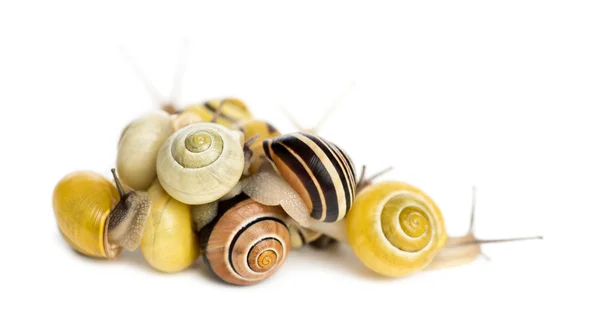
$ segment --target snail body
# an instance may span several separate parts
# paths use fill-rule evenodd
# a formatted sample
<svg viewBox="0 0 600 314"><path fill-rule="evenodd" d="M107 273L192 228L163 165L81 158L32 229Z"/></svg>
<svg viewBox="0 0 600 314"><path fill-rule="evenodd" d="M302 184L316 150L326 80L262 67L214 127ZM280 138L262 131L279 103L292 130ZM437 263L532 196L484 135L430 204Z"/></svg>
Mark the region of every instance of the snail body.
<svg viewBox="0 0 600 314"><path fill-rule="evenodd" d="M53 208L58 227L63 238L73 249L82 254L90 257L112 259L116 258L123 248L132 251L138 247L147 218L150 202L145 192L131 191L125 194L113 169L117 188L102 175L92 171L75 171L63 177L57 184L53 192Z"/></svg>
<svg viewBox="0 0 600 314"><path fill-rule="evenodd" d="M122 182L133 189L138 190L147 190L156 177L156 162L158 151L167 138L173 133L170 116L166 113L162 111L152 111L135 120L126 127L122 133L118 146L117 161L117 171Z"/></svg>
<svg viewBox="0 0 600 314"><path fill-rule="evenodd" d="M238 285L252 285L263 281L272 276L284 263L291 248L289 231L285 223L286 213L279 206L266 206L241 195L236 198L219 203L219 213L215 219L201 231L201 244L204 259L214 274L227 283Z"/></svg>
<svg viewBox="0 0 600 314"><path fill-rule="evenodd" d="M158 154L156 166L158 179L167 193L177 200L183 203L193 205L210 203L220 198L232 190L239 180L244 170L245 160L243 149L243 133L214 123L202 122L189 125L179 130L170 136L162 146Z"/></svg>
<svg viewBox="0 0 600 314"><path fill-rule="evenodd" d="M153 268L165 273L174 273L187 268L193 264L198 258L200 254L199 249L199 241L194 229L192 219L190 205L184 204L174 199L168 194L164 190L156 179L148 191L152 204L149 215L140 246L142 253L146 260Z"/></svg>

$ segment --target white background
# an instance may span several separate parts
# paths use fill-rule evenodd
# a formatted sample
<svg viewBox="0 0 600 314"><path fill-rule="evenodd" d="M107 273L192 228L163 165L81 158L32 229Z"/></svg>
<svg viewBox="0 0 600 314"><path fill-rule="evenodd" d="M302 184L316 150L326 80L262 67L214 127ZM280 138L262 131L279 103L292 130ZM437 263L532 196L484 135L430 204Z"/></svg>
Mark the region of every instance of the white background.
<svg viewBox="0 0 600 314"><path fill-rule="evenodd" d="M596 1L421 1L399 2L304 1L297 3L266 2L205 4L100 2L96 4L16 1L0 3L0 61L2 222L0 228L0 313L56 310L60 313L205 313L218 311L332 313L354 309L364 313L427 313L535 312L551 309L598 313L597 288L582 285L598 283L597 261L600 177L600 116L596 112L600 105L600 10ZM365 269L346 246L326 253L307 249L291 253L286 264L273 278L253 287L233 287L217 281L200 264L174 276L157 273L148 266L139 252L125 253L114 262L89 260L73 253L58 235L51 204L52 191L59 178L74 170L87 169L109 175L115 160L117 139L123 127L133 118L158 107L119 52L122 45L166 98L170 92L182 45L188 41L185 73L178 103L180 107L210 98L229 96L244 99L256 117L267 119L285 133L295 130L279 109L285 105L306 128L316 122L352 81L356 83L322 129L321 135L345 148L358 166L366 163L373 172L391 165L396 169L384 179L402 180L418 186L434 198L443 211L450 235L460 235L468 229L471 184L479 186L476 234L482 238L544 235L544 241L486 246L484 250L493 261L478 260L464 267L417 274L404 279L384 279Z"/></svg>

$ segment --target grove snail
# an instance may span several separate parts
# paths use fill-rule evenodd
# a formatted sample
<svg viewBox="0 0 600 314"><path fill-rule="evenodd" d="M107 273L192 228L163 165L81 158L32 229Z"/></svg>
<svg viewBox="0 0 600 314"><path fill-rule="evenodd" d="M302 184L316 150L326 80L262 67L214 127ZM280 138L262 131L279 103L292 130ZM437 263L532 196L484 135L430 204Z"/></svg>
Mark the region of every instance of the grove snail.
<svg viewBox="0 0 600 314"><path fill-rule="evenodd" d="M287 216L281 207L264 205L250 199L246 195L241 194L229 200L219 202L217 217L200 231L201 245L203 258L213 273L222 280L228 283L236 285L250 285L259 283L272 276L284 263L291 248L290 234L285 221Z"/></svg>
<svg viewBox="0 0 600 314"><path fill-rule="evenodd" d="M214 202L232 190L239 181L242 175L246 161L243 146L244 141L242 133L218 124L209 122L202 122L189 125L172 134L161 147L158 154L156 167L158 179L167 193L180 202L192 205L204 204Z"/></svg>
<svg viewBox="0 0 600 314"><path fill-rule="evenodd" d="M92 171L75 171L65 176L57 183L53 192L53 208L58 227L63 238L73 249L82 254L92 257L112 259L116 258L123 248L129 251L134 251L139 245L146 222L151 204L147 193L133 190L126 193L123 188L117 176L115 169L111 169L117 187L102 175Z"/></svg>
<svg viewBox="0 0 600 314"><path fill-rule="evenodd" d="M170 135L174 132L169 115L163 111L152 111L143 115L129 124L123 131L118 143L116 167L119 176L125 185L137 190L147 190L156 178L156 161L159 149Z"/></svg>
<svg viewBox="0 0 600 314"><path fill-rule="evenodd" d="M147 191L152 203L150 212L143 235L140 247L145 259L153 268L162 272L171 273L178 272L187 268L193 264L198 258L200 254L199 247L199 239L194 229L191 210L191 206L180 202L170 196L165 191L156 179Z"/></svg>

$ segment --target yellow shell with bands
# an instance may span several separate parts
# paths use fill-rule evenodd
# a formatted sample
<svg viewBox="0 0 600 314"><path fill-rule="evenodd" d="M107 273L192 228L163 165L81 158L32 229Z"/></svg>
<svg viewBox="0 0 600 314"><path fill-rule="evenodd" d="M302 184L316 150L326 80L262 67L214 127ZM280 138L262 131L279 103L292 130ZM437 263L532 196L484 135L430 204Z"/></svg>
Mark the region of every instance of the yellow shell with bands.
<svg viewBox="0 0 600 314"><path fill-rule="evenodd" d="M190 205L184 204L174 199L164 191L157 179L150 187L148 191L152 204L140 247L143 254L146 260L154 269L168 273L174 273L185 269L192 265L197 259L200 253L199 248L199 240L193 228L193 224Z"/></svg>
<svg viewBox="0 0 600 314"><path fill-rule="evenodd" d="M245 103L238 99L232 98L226 98L224 99L212 99L202 104L192 105L187 107L183 112L192 112L199 116L202 121L212 121L220 105L223 103L221 113L215 122L222 125L230 127L245 120L252 118L252 115L245 104Z"/></svg>
<svg viewBox="0 0 600 314"><path fill-rule="evenodd" d="M119 201L119 193L115 186L103 176L97 173L89 171L77 171L64 176L57 184L53 192L53 205L55 217L61 234L65 240L73 249L82 254L92 257L114 259L120 252L120 247L108 245L107 228L107 219L111 210Z"/></svg>
<svg viewBox="0 0 600 314"><path fill-rule="evenodd" d="M347 216L346 226L349 243L357 256L367 267L376 272L385 276L398 277L405 276L422 269L428 266L447 241L447 237L443 217L438 207L430 197L416 187L400 182L382 182L369 186L360 192Z"/></svg>
<svg viewBox="0 0 600 314"><path fill-rule="evenodd" d="M238 124L239 130L243 132L245 137L246 142L258 134L259 137L248 147L253 151L252 161L249 170L249 176L257 172L264 161L265 154L263 146L263 141L266 139L271 139L282 134L269 123L265 121L251 119L253 120L246 120Z"/></svg>

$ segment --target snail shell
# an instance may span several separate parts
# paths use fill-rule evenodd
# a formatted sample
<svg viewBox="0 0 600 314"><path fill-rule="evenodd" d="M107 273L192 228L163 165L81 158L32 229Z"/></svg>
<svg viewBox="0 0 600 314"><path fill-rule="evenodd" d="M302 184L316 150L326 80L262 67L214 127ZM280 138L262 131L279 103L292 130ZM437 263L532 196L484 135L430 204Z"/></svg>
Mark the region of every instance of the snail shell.
<svg viewBox="0 0 600 314"><path fill-rule="evenodd" d="M123 183L135 190L147 190L156 177L156 162L158 151L167 138L173 133L170 117L165 111L152 111L135 120L125 128L119 141L117 157L117 171Z"/></svg>
<svg viewBox="0 0 600 314"><path fill-rule="evenodd" d="M147 262L154 268L160 271L170 273L178 272L191 266L198 258L200 254L199 247L199 240L194 230L190 208L190 205L184 204L174 199L166 193L158 181L156 179L147 192L153 204L152 205L140 247L143 254Z"/></svg>
<svg viewBox="0 0 600 314"><path fill-rule="evenodd" d="M311 243L319 238L321 234L317 232L310 229L304 228L298 224L292 219L289 219L288 224L289 231L290 233L291 245L293 249L298 249L303 247L306 245Z"/></svg>
<svg viewBox="0 0 600 314"><path fill-rule="evenodd" d="M239 123L238 127L240 131L244 133L246 143L258 134L258 138L248 147L252 152L251 162L249 168L248 175L251 175L257 172L264 161L265 152L262 144L264 140L273 138L282 134L269 123L265 121L250 119Z"/></svg>
<svg viewBox="0 0 600 314"><path fill-rule="evenodd" d="M423 269L429 265L447 241L447 237L443 217L438 207L430 197L416 187L400 182L381 182L367 187L359 193L346 219L346 223L348 240L353 250L360 260L369 268L382 275L396 277L404 276Z"/></svg>
<svg viewBox="0 0 600 314"><path fill-rule="evenodd" d="M263 146L266 156L284 179L301 197L312 219L324 222L334 222L339 221L345 217L354 200L356 191L356 173L352 161L345 152L334 144L318 136L302 132L297 132L265 140Z"/></svg>
<svg viewBox="0 0 600 314"><path fill-rule="evenodd" d="M202 230L201 235L204 258L207 264L214 273L225 282L236 285L249 285L259 283L273 275L284 263L291 248L290 234L285 222L287 216L281 207L266 206L247 198L242 195L231 200L220 203L219 214L214 221Z"/></svg>
<svg viewBox="0 0 600 314"><path fill-rule="evenodd" d="M193 205L210 203L220 198L230 191L238 182L244 169L245 160L242 146L243 136L239 131L229 129L221 125L213 123L196 123L185 127L172 134L163 145L159 151L156 165L158 178L165 191L174 198L183 203Z"/></svg>
<svg viewBox="0 0 600 314"><path fill-rule="evenodd" d="M251 119L252 115L245 104L241 100L233 98L227 98L223 99L212 99L202 104L189 106L184 111L195 113L198 116L204 121L212 121L217 112L220 105L223 104L220 115L217 118L216 123L226 126L231 127L240 122L247 119Z"/></svg>
<svg viewBox="0 0 600 314"><path fill-rule="evenodd" d="M91 171L77 171L64 176L56 185L53 194L53 208L58 227L63 238L73 249L82 254L92 257L113 259L121 252L122 248L132 251L138 247L147 218L150 202L146 193L133 191L124 194L102 175Z"/></svg>

